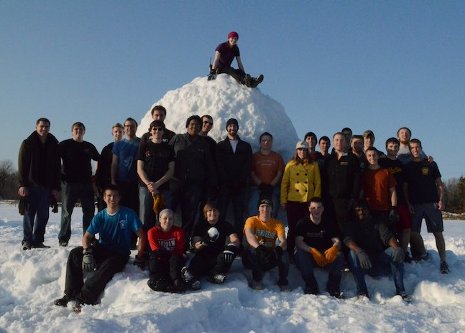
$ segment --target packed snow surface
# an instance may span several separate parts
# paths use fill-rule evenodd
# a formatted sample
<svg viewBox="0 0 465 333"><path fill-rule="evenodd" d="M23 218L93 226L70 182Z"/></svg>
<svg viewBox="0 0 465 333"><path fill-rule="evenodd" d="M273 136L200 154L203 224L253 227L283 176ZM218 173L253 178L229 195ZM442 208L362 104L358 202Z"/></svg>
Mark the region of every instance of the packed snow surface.
<svg viewBox="0 0 465 333"><path fill-rule="evenodd" d="M354 293L355 287L351 273L344 273L342 287L347 299L340 300L324 295L304 295L302 290L303 282L294 266L290 269L290 292L282 293L275 284L277 272L273 271L264 276L265 291L256 291L249 289L240 260L236 260L224 285L214 285L202 279L202 289L181 294L155 293L147 287L148 273L130 264L108 284L100 304L93 306L84 306L81 314L75 314L71 309L54 306L53 301L63 295L67 255L73 247L80 245L82 212L80 208L76 208L73 217L71 242L67 248L59 247L57 238L60 214L51 214L45 237L45 244L50 245L51 249L35 249L21 252L20 245L22 238L22 218L18 213L15 205L0 202L0 331L19 333L24 332L152 332L334 332L465 332L465 221L445 221L445 235L450 275L439 274L439 260L435 247L434 238L424 232L426 246L432 257L426 262L406 264L405 284L407 291L413 295L414 303L406 304L398 297L392 297L395 292L393 282L388 277L377 280L366 278L372 300L357 300ZM317 278L323 291L326 280L326 273L318 270Z"/></svg>

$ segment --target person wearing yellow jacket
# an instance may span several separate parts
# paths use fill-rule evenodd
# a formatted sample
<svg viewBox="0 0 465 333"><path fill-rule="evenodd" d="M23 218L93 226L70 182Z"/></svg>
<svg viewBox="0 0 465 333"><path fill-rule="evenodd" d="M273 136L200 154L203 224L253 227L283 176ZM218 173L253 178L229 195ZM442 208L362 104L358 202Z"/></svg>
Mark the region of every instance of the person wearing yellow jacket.
<svg viewBox="0 0 465 333"><path fill-rule="evenodd" d="M288 162L285 168L281 184L281 204L286 211L288 224L288 232L287 237L288 245L287 249L291 258L293 257L295 244L295 231L297 222L302 218L308 214L308 203L312 197L321 197L321 184L320 171L317 162L310 161L308 157L308 144L304 141L299 141L296 145L296 149L294 158Z"/></svg>

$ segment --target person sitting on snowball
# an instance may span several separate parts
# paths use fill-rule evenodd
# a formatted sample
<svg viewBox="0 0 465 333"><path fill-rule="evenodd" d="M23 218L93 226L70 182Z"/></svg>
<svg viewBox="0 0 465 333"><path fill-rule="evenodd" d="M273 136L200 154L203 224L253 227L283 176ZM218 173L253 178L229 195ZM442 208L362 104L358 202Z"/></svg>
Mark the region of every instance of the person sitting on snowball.
<svg viewBox="0 0 465 333"><path fill-rule="evenodd" d="M264 273L278 265L278 270L279 278L277 283L282 291L288 291L288 282L287 278L289 269L289 257L286 250L287 244L285 236L284 225L279 221L272 217L272 201L268 199L262 199L258 205L258 215L250 217L245 221L244 232L247 242L247 247L243 254L242 258L244 267L252 270L252 278L251 287L256 290L263 290L262 281ZM278 245L275 244L278 239Z"/></svg>
<svg viewBox="0 0 465 333"><path fill-rule="evenodd" d="M247 75L241 60L240 53L237 43L239 37L238 33L233 31L228 34L226 42L219 44L215 50L215 54L213 63L211 67L210 74L208 78L210 80L215 78L217 74L225 73L231 76L240 83L250 87L254 88L264 80L264 76L260 75L256 78L251 77L248 73ZM234 69L231 65L235 57L239 69Z"/></svg>
<svg viewBox="0 0 465 333"><path fill-rule="evenodd" d="M148 239L151 251L149 255L149 266L150 276L147 283L150 288L155 291L172 292L182 292L186 290L186 286L181 276L181 269L184 265L186 258L184 255L185 246L184 233L182 228L173 225L174 221L174 212L169 209L165 209L160 212L158 224L148 231Z"/></svg>
<svg viewBox="0 0 465 333"><path fill-rule="evenodd" d="M394 281L397 295L401 296L407 303L412 298L406 293L403 280L404 270L404 252L384 221L385 220L376 220L371 216L366 201L359 200L354 207L355 220L350 223L345 230L344 244L350 249L350 253L348 257L352 273L356 284L358 297L369 297L367 286L365 280L365 274L376 276L391 275Z"/></svg>
<svg viewBox="0 0 465 333"><path fill-rule="evenodd" d="M183 277L185 282L193 289L200 289L200 283L197 279L203 275L208 275L209 281L219 284L223 283L230 268L234 260L240 249L240 243L239 238L233 227L229 222L220 220L220 212L214 203L208 203L203 207L204 218L195 225L191 241L195 254L187 267L183 268Z"/></svg>
<svg viewBox="0 0 465 333"><path fill-rule="evenodd" d="M69 301L74 300L73 310L79 313L83 304L96 304L106 285L115 274L123 270L129 258L131 237L135 232L139 238L138 251L134 264L143 269L145 262L144 254L146 243L146 235L142 228L142 224L134 211L128 208L119 205L120 199L120 193L118 187L114 185L106 185L103 198L107 207L94 216L82 239L82 246L77 247L70 251L67 263L65 285L65 296L54 301L54 305L66 307ZM99 239L97 245L90 245L95 234L99 234ZM84 282L84 276L86 272L92 272L87 277Z"/></svg>
<svg viewBox="0 0 465 333"><path fill-rule="evenodd" d="M304 290L305 294L319 294L319 288L314 273L314 268L318 267L325 268L329 270L327 289L330 295L341 299L340 285L342 274L342 270L344 263L344 257L341 251L341 241L337 236L338 230L335 222L323 216L324 208L322 201L319 197L314 197L310 199L308 209L310 214L297 222L296 233L296 247L295 262L297 267L300 271L306 286Z"/></svg>

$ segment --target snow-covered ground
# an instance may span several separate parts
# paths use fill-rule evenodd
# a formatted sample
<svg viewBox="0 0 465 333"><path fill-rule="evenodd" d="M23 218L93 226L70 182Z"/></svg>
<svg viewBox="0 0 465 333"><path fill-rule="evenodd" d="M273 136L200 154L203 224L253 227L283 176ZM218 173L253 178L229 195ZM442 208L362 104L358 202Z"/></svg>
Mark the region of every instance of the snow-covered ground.
<svg viewBox="0 0 465 333"><path fill-rule="evenodd" d="M465 221L447 221L445 235L451 272L448 276L439 274L439 263L433 237L425 234L425 243L431 255L431 261L406 265L405 283L407 291L413 295L414 303L406 304L398 297L392 297L394 290L393 281L387 278L376 280L367 277L368 287L373 300L357 300L354 296L354 283L350 273L344 273L342 288L347 298L341 301L325 295L315 296L302 294L303 283L295 267L291 266L290 275L290 292L282 294L274 284L276 272L265 275L265 291L256 291L249 289L240 260L236 260L225 284L221 286L202 281L202 289L181 294L154 293L147 286L148 273L129 265L108 284L100 305L83 307L82 314L75 314L71 309L54 306L53 300L63 295L66 259L71 248L80 244L81 227L80 222L82 215L80 208L76 208L73 221L73 235L68 248L58 247L59 214L52 214L47 229L45 243L52 248L20 251L22 235L22 219L14 205L0 202L0 332L27 332L225 332L327 332L331 331L352 332L465 332ZM318 271L317 277L323 290L326 274Z"/></svg>

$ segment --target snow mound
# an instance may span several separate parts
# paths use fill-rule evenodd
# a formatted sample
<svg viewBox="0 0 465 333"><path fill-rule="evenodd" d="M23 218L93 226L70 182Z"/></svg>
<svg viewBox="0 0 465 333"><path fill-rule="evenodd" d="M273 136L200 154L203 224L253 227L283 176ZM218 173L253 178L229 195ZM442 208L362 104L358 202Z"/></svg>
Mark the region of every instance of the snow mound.
<svg viewBox="0 0 465 333"><path fill-rule="evenodd" d="M224 139L226 135L225 126L228 118L236 118L239 123L239 134L242 139L250 143L255 151L258 147L258 137L265 131L270 132L274 138L273 149L287 158L291 156L298 138L296 131L283 106L278 102L263 93L258 89L252 89L237 83L230 75L222 74L217 76L216 80L208 81L206 77L198 77L191 82L175 90L168 91L159 101L155 102L142 119L137 131L137 136L142 136L147 130L152 120L150 110L154 105L163 105L167 110L167 116L164 122L167 128L177 133L186 133L185 123L187 118L192 115L201 115L210 114L215 124L209 134L217 141Z"/></svg>

